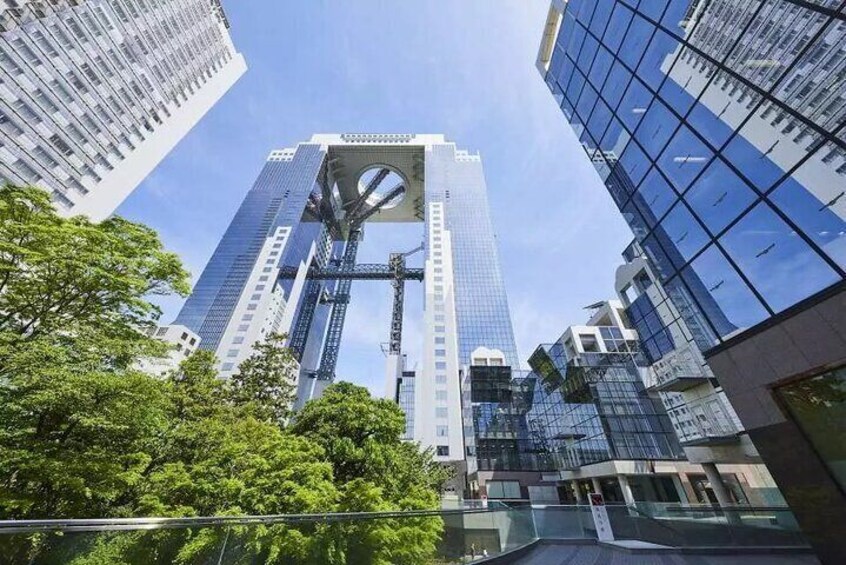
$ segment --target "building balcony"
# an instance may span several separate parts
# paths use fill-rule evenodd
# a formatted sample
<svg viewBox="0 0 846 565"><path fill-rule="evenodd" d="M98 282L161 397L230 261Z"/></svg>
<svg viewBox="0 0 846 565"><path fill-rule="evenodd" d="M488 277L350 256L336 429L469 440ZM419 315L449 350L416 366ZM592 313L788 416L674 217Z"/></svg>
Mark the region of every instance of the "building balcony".
<svg viewBox="0 0 846 565"><path fill-rule="evenodd" d="M709 378L703 375L689 374L671 374L660 380L656 379L651 381L646 389L651 392L683 392L706 383L709 381Z"/></svg>
<svg viewBox="0 0 846 565"><path fill-rule="evenodd" d="M684 447L703 447L736 444L740 441L740 435L743 430L724 396L720 394L714 394L687 405L689 417L679 420L684 423L678 433L680 443Z"/></svg>
<svg viewBox="0 0 846 565"><path fill-rule="evenodd" d="M687 346L667 354L661 359L653 364L644 378L644 384L649 392L684 392L708 382L713 376L702 360Z"/></svg>

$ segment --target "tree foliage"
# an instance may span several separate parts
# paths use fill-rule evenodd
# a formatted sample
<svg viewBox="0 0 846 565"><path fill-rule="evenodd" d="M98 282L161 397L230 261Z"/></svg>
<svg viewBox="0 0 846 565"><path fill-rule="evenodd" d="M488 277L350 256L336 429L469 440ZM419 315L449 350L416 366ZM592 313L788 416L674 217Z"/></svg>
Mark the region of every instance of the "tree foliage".
<svg viewBox="0 0 846 565"><path fill-rule="evenodd" d="M400 441L405 419L395 403L371 398L366 389L342 382L328 387L323 398L310 402L290 423L297 364L277 334L258 345L229 383L218 378L214 354L196 351L168 378L156 378L133 369L141 356L164 353L164 347L141 331L156 319L159 311L147 300L150 294L187 291L185 270L150 229L115 217L97 224L82 218L62 219L55 214L46 195L34 188L0 188L0 519L241 515L372 511L435 508L445 471L415 445ZM0 538L0 554L14 562L127 563L193 563L215 561L225 550L228 562L307 563L419 563L434 550L443 526L437 517L411 520L163 530L83 536L31 536L26 544L17 539Z"/></svg>
<svg viewBox="0 0 846 565"><path fill-rule="evenodd" d="M252 415L258 419L284 426L291 414L291 409L295 399L298 364L292 353L285 345L286 336L281 334L271 334L263 341L254 346L254 353L241 363L237 373L229 380L228 396L233 403L241 406Z"/></svg>
<svg viewBox="0 0 846 565"><path fill-rule="evenodd" d="M160 310L148 300L148 296L175 293L186 295L189 290L187 273L176 255L164 249L156 233L148 227L116 217L95 224L85 217L61 218L55 211L46 192L36 188L5 185L0 188L0 375L11 369L6 357L17 348L42 336L53 338L60 333L66 336L99 334L109 347L120 341L120 347L111 353L115 361L126 361L138 354L137 347L151 344L139 330L150 326L159 316Z"/></svg>
<svg viewBox="0 0 846 565"><path fill-rule="evenodd" d="M309 402L296 416L291 428L292 432L312 439L324 448L332 464L337 482L343 484L360 478L380 487L383 497L396 509L430 509L437 506L439 489L449 477L449 470L434 462L430 451L420 451L419 446L401 440L405 424L404 415L396 403L386 399L373 399L367 389L347 382L339 382L328 387L320 398Z"/></svg>

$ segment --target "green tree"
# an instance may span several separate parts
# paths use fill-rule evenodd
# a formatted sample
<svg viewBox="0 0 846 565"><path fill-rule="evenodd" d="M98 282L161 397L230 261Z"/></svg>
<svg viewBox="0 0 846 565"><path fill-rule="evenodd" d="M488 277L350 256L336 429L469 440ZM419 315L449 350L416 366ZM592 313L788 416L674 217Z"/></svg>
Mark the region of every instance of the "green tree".
<svg viewBox="0 0 846 565"><path fill-rule="evenodd" d="M286 336L281 334L269 334L265 340L254 345L254 353L240 364L238 372L229 381L228 396L231 402L239 406L258 419L274 423L283 427L290 417L296 393L295 386L298 368L298 364L289 348L285 347Z"/></svg>
<svg viewBox="0 0 846 565"><path fill-rule="evenodd" d="M171 418L174 426L212 416L224 410L226 384L217 376L217 360L213 352L202 350L197 350L181 362L178 369L167 379L171 386L170 393L173 401Z"/></svg>
<svg viewBox="0 0 846 565"><path fill-rule="evenodd" d="M46 192L35 187L0 186L0 370L10 369L2 357L21 344L49 334L99 331L101 335L128 340L144 337L138 331L152 325L161 313L149 300L148 296L175 293L186 295L189 290L187 273L176 255L164 250L156 233L147 227L115 216L97 224L82 216L63 218L56 213Z"/></svg>
<svg viewBox="0 0 846 565"><path fill-rule="evenodd" d="M280 336L270 336L242 366L230 384L218 379L214 355L203 350L193 354L167 379L153 378L134 369L140 356L163 353L163 346L144 332L159 317L149 295L187 291L187 276L176 256L165 251L153 230L116 217L97 224L83 218L60 218L55 212L46 193L37 189L6 186L0 189L0 519L268 514L437 508L439 488L447 475L426 450L400 440L405 418L393 402L372 399L366 390L343 382L328 388L322 399L310 402L287 430L281 427L290 417L295 363ZM438 518L364 523L315 524L103 534L98 536L32 536L27 544L7 538L0 540L0 554L15 561L93 563L205 563L224 547L235 562L300 563L419 563L431 554L443 526Z"/></svg>
<svg viewBox="0 0 846 565"><path fill-rule="evenodd" d="M112 370L83 349L70 348L45 336L18 351L13 360L19 369L5 386L0 386L0 514L4 518L108 517L127 513L125 493L139 483L151 459L150 440L166 427L167 397L162 383L146 375L130 370Z"/></svg>
<svg viewBox="0 0 846 565"><path fill-rule="evenodd" d="M366 388L342 381L328 387L320 398L308 402L296 416L291 427L291 432L313 439L324 448L333 466L336 480L340 485L359 478L379 485L387 501L393 505L392 510L437 508L440 488L450 476L450 470L434 462L431 450L421 451L418 445L401 440L405 424L404 415L396 403L386 399L373 399Z"/></svg>
<svg viewBox="0 0 846 565"><path fill-rule="evenodd" d="M320 398L310 401L295 417L289 431L313 440L324 448L334 470L336 482L341 493L339 511L351 512L438 509L440 489L450 476L450 471L434 461L430 450L421 451L419 445L400 440L404 430L404 415L397 405L389 400L372 398L366 388L343 382L328 386ZM408 564L424 562L434 551L443 528L443 522L438 518L419 518L413 519L343 523L331 528L332 535L325 545L333 548L332 554L341 555L344 563L383 563Z"/></svg>
<svg viewBox="0 0 846 565"><path fill-rule="evenodd" d="M335 508L339 496L323 449L315 442L303 437L287 434L275 423L258 419L243 407L229 402L227 385L215 374L216 359L210 352L198 351L182 362L178 370L163 384L169 396L167 419L168 424L157 439L154 455L134 493L131 514L141 516L200 516L277 514L330 512ZM322 549L316 527L296 528L285 525L251 527L182 529L101 536L92 546L70 554L79 556L73 563L185 563L204 562L217 557L224 546L231 562L304 563L321 562Z"/></svg>

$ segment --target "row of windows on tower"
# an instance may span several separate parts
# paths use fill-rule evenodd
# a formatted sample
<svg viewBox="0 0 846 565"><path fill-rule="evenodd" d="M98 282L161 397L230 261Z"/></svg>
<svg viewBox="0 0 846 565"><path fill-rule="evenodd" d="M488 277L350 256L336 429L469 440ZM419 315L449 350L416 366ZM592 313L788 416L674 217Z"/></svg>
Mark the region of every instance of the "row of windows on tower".
<svg viewBox="0 0 846 565"><path fill-rule="evenodd" d="M245 337L250 328L259 305L266 293L270 275L274 268L272 265L278 264L279 258L289 231L280 231L276 236L262 268L262 274L258 278L257 283L252 288L252 293L246 307L246 312L242 317L231 343L231 348L227 350L226 356L229 360L220 365L223 372L235 370L235 359L241 355L245 341ZM271 290L274 285L270 284Z"/></svg>
<svg viewBox="0 0 846 565"><path fill-rule="evenodd" d="M5 49L0 46L0 66L13 75L23 75L25 65L39 71L28 74L44 84L28 90L21 81L8 86L18 98L0 118L3 131L16 141L14 154L3 156L13 175L33 184L43 181L54 190L54 199L67 208L74 204L67 193L69 189L83 196L89 191L82 182L101 182L101 173L95 172L95 167L107 172L135 146L127 134L144 141L146 132L153 132L151 121L161 124L160 113L169 117L170 113L160 93L170 89L166 95L179 105L178 91L186 101L185 89L190 91L212 77L229 57L215 18L200 4L192 4L183 10L177 8L173 15L159 14L156 20L134 22L148 43L139 36L116 32L109 6L82 7L56 17L46 17L39 21L40 28L27 30L27 35L8 34ZM50 125L57 125L59 129L48 138L33 127L45 121ZM123 22L129 23L118 3L111 3ZM166 40L180 37L183 44L174 49ZM143 26L151 27L161 36L158 42ZM185 33L161 35L170 26ZM147 73L153 73L158 81L158 90L149 80ZM158 61L146 58L152 48L158 56ZM114 83L118 74L127 88ZM36 137L27 143L24 136ZM54 75L44 79L45 71ZM104 105L94 102L96 96Z"/></svg>
<svg viewBox="0 0 846 565"><path fill-rule="evenodd" d="M447 364L445 360L447 355L445 331L445 310L443 276L443 243L442 239L443 221L443 205L439 203L433 203L430 208L431 216L431 242L434 279L433 292L434 328L435 386L435 414L436 420L444 421L450 416L447 407L449 396L447 388ZM447 440L449 436L449 426L445 423L436 423L435 430L436 440L441 439ZM436 445L436 456L449 456L449 445Z"/></svg>

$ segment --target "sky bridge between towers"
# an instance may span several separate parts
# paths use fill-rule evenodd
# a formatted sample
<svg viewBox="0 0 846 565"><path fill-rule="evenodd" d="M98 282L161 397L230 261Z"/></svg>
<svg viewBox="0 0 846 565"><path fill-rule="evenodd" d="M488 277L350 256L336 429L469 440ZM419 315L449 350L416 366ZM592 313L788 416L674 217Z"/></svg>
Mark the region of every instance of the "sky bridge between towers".
<svg viewBox="0 0 846 565"><path fill-rule="evenodd" d="M424 164L425 142L443 142L442 136L417 136L409 134L342 134L338 135L315 135L310 142L325 144L328 157L319 181L319 190L310 193L304 213L304 220L323 222L334 240L345 240L343 256L323 266L310 264L306 273L307 291L319 297L301 317L292 334L291 347L296 352L303 351L316 304L331 304L331 311L319 366L312 376L321 380L334 380L341 339L353 280L391 280L394 291L388 346L388 353L398 355L401 351L404 284L406 280L423 281L424 269L406 267L406 256L423 249L423 245L407 253L392 253L388 264L356 264L356 258L365 222L422 222L424 218ZM295 279L299 272L299 266L282 266L279 275L280 279ZM317 281L336 281L333 292L329 293Z"/></svg>

